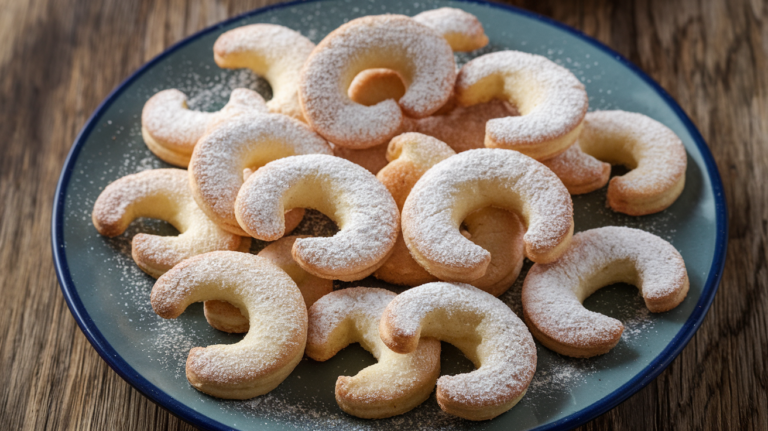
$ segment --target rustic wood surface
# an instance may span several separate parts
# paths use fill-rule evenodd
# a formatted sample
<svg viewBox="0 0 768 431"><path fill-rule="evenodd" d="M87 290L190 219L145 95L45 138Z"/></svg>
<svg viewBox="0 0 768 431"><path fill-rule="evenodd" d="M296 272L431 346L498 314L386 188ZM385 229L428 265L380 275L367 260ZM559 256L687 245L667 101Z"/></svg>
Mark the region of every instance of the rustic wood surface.
<svg viewBox="0 0 768 431"><path fill-rule="evenodd" d="M79 330L61 294L52 263L49 226L54 191L61 167L76 135L102 99L129 74L176 41L223 19L276 1L175 0L165 1L0 0L0 203L0 297L6 305L0 316L0 429L145 430L188 430L194 428L152 403L124 381L104 363ZM730 211L730 241L724 278L714 303L698 333L677 359L652 383L618 407L582 427L588 430L629 429L768 429L768 412L766 359L768 352L768 268L765 257L768 244L768 5L759 0L611 2L592 0L569 2L550 0L512 2L575 27L619 51L657 80L678 101L700 129L715 156L722 175Z"/></svg>

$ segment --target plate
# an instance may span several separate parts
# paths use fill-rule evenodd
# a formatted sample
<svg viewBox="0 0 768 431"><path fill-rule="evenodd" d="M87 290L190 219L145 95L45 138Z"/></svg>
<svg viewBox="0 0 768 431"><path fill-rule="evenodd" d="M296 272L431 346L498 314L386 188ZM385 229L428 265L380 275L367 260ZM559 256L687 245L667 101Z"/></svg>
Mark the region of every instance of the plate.
<svg viewBox="0 0 768 431"><path fill-rule="evenodd" d="M678 355L700 325L714 297L724 264L727 235L727 215L719 173L705 142L683 111L661 87L617 53L575 30L540 16L506 6L477 2L431 1L370 1L332 0L286 4L260 9L209 28L178 43L134 73L100 105L77 138L65 163L56 194L52 224L54 259L62 291L79 326L104 360L123 378L149 398L193 425L208 429L388 429L392 428L567 429L580 425L609 410L650 382ZM620 109L643 113L667 125L682 138L689 155L685 191L667 211L644 217L623 216L605 208L605 189L574 198L576 231L607 225L623 225L645 229L670 241L684 256L691 283L688 297L677 309L657 315L648 314L634 286L616 285L601 290L586 301L587 308L621 319L627 327L620 343L607 355L587 360L562 357L540 346L537 372L525 398L510 411L491 421L472 423L442 413L433 397L406 415L379 421L360 420L342 413L334 401L334 384L338 375L352 375L375 360L358 345L351 346L323 364L305 358L285 382L269 394L246 401L228 401L211 398L191 388L185 379L184 364L190 347L235 342L241 337L217 332L206 324L199 303L174 320L163 320L153 313L148 299L154 281L139 270L130 258L130 238L139 231L173 235L173 229L164 223L148 220L135 221L127 233L112 240L98 235L89 217L95 200L106 185L122 176L147 169L167 167L144 146L139 128L142 105L155 91L177 87L189 95L191 108L214 111L224 105L232 88L247 86L269 97L269 86L246 70L220 70L213 61L212 44L222 32L249 23L276 23L295 29L316 42L341 24L356 17L390 12L410 15L441 6L461 7L480 18L492 43L481 51L457 57L460 63L480 54L509 48L543 55L570 69L585 84L590 98L590 109ZM456 349L445 343L441 363L444 375L470 371L473 366ZM328 219L315 212L299 227L302 233L314 234L328 230ZM518 312L521 278L501 299ZM382 285L367 278L355 285ZM255 241L254 250L265 245Z"/></svg>

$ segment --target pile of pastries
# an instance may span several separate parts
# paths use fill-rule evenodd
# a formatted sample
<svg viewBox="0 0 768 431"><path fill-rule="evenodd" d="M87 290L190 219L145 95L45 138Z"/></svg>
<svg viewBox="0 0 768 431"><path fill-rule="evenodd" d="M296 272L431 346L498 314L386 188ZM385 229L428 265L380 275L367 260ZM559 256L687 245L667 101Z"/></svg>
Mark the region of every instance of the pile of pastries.
<svg viewBox="0 0 768 431"><path fill-rule="evenodd" d="M553 351L578 358L604 354L617 344L624 329L620 321L587 310L581 302L601 287L621 281L639 286L650 312L670 311L685 299L689 283L683 259L671 244L645 231L623 227L605 227L574 234L572 194L589 193L608 184L607 205L618 212L636 216L662 211L675 201L684 187L687 154L680 139L666 126L642 114L619 111L589 112L586 88L571 72L543 56L504 50L480 56L457 69L454 52L481 49L489 41L478 18L459 9L441 8L410 17L398 15L369 16L347 22L316 45L297 32L279 25L259 24L240 27L220 35L213 48L215 61L221 68L248 68L269 81L274 95L268 102L250 89L236 89L220 112L200 112L188 109L186 95L175 89L162 90L147 101L141 116L143 140L157 157L182 169L154 169L118 179L103 190L93 209L93 223L103 236L119 236L137 216L167 220L181 233L177 236L134 235L131 254L139 267L157 280L151 292L151 307L163 318L177 318L191 303L205 301L205 319L218 330L246 334L238 344L192 348L185 366L190 385L207 394L225 399L249 399L273 390L291 373L304 354L316 361L326 361L350 343L359 343L379 360L353 377L339 376L335 390L340 409L361 418L382 418L404 413L428 399L433 390L443 411L470 420L489 420L511 409L524 395L535 373L537 359L534 338ZM339 232L330 237L287 236L302 221L305 208L317 209L335 222ZM456 345L475 365L474 372L440 377L440 340ZM525 257L535 263L525 278L522 295L523 320L498 298L518 279ZM333 291L333 280L355 281L371 276L409 289L398 295L385 289L358 287ZM273 242L256 255L249 253L251 238ZM612 163L627 166L629 173L608 180Z"/></svg>

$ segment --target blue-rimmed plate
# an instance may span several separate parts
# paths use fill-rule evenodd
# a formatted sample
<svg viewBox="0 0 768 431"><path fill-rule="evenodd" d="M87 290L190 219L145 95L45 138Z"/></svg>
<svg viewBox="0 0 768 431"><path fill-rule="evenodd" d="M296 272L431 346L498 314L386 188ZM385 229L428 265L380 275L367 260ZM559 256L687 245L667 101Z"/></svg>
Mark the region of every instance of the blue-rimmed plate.
<svg viewBox="0 0 768 431"><path fill-rule="evenodd" d="M648 76L607 47L566 26L517 9L485 3L442 1L375 1L334 0L291 4L261 9L200 32L169 49L128 78L98 108L75 141L60 178L53 214L53 250L59 280L71 311L86 336L108 364L139 391L183 419L203 428L218 429L347 429L388 428L567 429L583 423L619 404L658 375L678 354L694 334L714 298L724 262L727 237L727 215L718 171L703 139L679 106ZM238 341L239 337L216 332L206 324L201 307L191 307L178 320L166 321L153 314L148 298L154 281L136 268L130 257L130 239L135 232L174 233L167 224L143 220L135 222L126 234L111 240L98 235L91 224L90 211L99 192L116 178L145 169L165 167L143 144L140 131L140 115L143 104L155 91L177 87L191 96L190 106L204 110L220 109L232 88L247 86L268 95L268 86L247 71L220 71L212 59L212 44L223 31L249 23L274 23L292 27L316 42L342 23L359 16L384 13L412 14L442 6L460 7L479 17L492 43L481 52L459 57L460 62L485 52L513 49L545 55L573 71L584 83L590 96L590 109L621 109L643 113L667 125L683 139L689 156L685 191L675 204L660 214L636 218L620 215L605 209L605 190L574 198L577 231L608 225L626 225L647 230L672 242L684 256L691 281L690 293L682 305L670 312L651 316L634 288L620 285L604 289L587 300L586 307L621 319L627 325L621 343L607 355L587 360L565 359L539 346L538 370L526 396L515 408L490 422L472 423L441 413L433 398L408 414L386 420L366 421L343 414L335 404L333 388L337 375L352 375L373 362L373 357L354 345L324 364L305 359L282 385L267 395L247 401L225 401L209 397L189 387L184 374L184 361L190 347ZM458 351L444 344L443 374L470 371L471 365ZM307 233L322 231L327 221L317 215L308 217L299 229ZM501 298L519 313L520 282Z"/></svg>

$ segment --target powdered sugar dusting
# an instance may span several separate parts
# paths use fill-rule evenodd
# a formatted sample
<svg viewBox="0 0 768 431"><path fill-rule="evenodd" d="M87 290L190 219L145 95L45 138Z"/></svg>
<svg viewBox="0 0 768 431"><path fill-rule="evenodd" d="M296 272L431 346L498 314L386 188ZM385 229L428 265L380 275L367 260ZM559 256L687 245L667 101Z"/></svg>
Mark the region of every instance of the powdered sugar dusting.
<svg viewBox="0 0 768 431"><path fill-rule="evenodd" d="M528 386L536 368L536 351L532 336L523 322L503 303L491 295L469 285L458 283L434 282L413 288L397 296L387 308L382 321L382 328L386 325L389 332L404 338L413 337L420 333L425 337L435 337L450 342L462 342L474 351L464 353L475 357L480 367L471 373L440 377L437 388L452 400L470 406L483 406L504 404L520 396ZM466 341L467 338L478 339L478 346Z"/></svg>
<svg viewBox="0 0 768 431"><path fill-rule="evenodd" d="M444 7L437 9L426 11L414 16L414 20L430 27L447 39L452 48L456 51L469 51L480 48L486 45L488 41L481 23L475 16L460 9Z"/></svg>
<svg viewBox="0 0 768 431"><path fill-rule="evenodd" d="M187 98L185 94L175 89L170 89L159 92L147 101L142 112L142 126L153 139L162 145L190 153L201 136L208 130L223 120L245 114L252 113L266 112L267 108L262 97L254 91L243 88L232 91L229 103L218 112L204 112L187 109Z"/></svg>
<svg viewBox="0 0 768 431"><path fill-rule="evenodd" d="M187 303L211 299L223 299L231 301L247 310L251 328L241 342L231 345L216 345L201 349L192 349L187 365L188 372L194 373L199 383L216 385L236 384L241 385L247 382L255 382L288 365L295 357L303 352L307 328L306 308L300 292L288 275L266 259L240 252L213 252L187 259L158 279L152 290L151 299L153 309L160 315L167 318L175 318L186 308Z"/></svg>
<svg viewBox="0 0 768 431"><path fill-rule="evenodd" d="M586 193L603 186L607 182L610 171L610 166L583 152L580 147L577 141L561 154L553 158L541 161L542 163L553 171L562 181L572 194Z"/></svg>
<svg viewBox="0 0 768 431"><path fill-rule="evenodd" d="M133 243L133 256L143 269L156 276L164 272L182 260L195 255L215 250L232 250L240 247L242 239L238 236L225 232L212 223L197 206L189 189L187 172L179 169L157 169L145 171L122 178L112 183L101 193L94 206L93 220L99 231L104 235L113 236L121 233L134 218L142 216L157 218L168 221L181 231L181 235L172 237L140 234L135 237Z"/></svg>
<svg viewBox="0 0 768 431"><path fill-rule="evenodd" d="M556 64L545 57L516 51L502 51L481 56L464 65L458 75L456 85L456 92L459 102L463 104L473 104L487 100L474 100L473 91L474 86L492 76L497 76L504 81L504 94L519 111L522 116L491 120L487 125L487 133L497 142L524 145L533 145L563 136L575 129L581 122L588 109L588 98L583 84L567 69Z"/></svg>
<svg viewBox="0 0 768 431"><path fill-rule="evenodd" d="M355 273L375 269L378 263L385 258L394 245L399 224L399 216L396 204L386 188L367 170L348 161L336 157L323 155L306 155L289 157L272 162L260 169L247 180L237 197L236 210L238 220L243 228L256 238L277 239L283 235L284 227L281 223L281 211L295 207L315 208L334 218L341 231L331 238L299 238L294 245L294 256L300 256L309 264L334 273ZM315 192L306 192L306 187L314 187Z"/></svg>
<svg viewBox="0 0 768 431"><path fill-rule="evenodd" d="M318 132L336 145L348 147L367 148L384 142L396 132L402 121L402 109L408 116L423 117L429 115L441 107L450 96L456 74L453 54L448 43L431 29L407 17L398 15L382 15L361 18L347 23L333 32L321 42L305 64L300 85L300 98L308 121ZM369 107L352 102L346 92L355 76L361 71L374 68L397 69L408 83L405 95L396 103L390 99Z"/></svg>
<svg viewBox="0 0 768 431"><path fill-rule="evenodd" d="M189 166L190 180L196 191L195 197L202 209L217 222L237 226L234 209L237 194L243 184L243 169L248 168L257 168L277 158L303 154L332 154L332 150L325 140L298 121L281 114L257 114L234 119L224 123L200 140L196 148Z"/></svg>
<svg viewBox="0 0 768 431"><path fill-rule="evenodd" d="M185 94L175 89L168 89L158 93L148 100L142 113L142 126L155 141L161 142L169 146L186 147L189 152L197 140L204 133L206 125L212 113L203 112L187 109L187 98Z"/></svg>
<svg viewBox="0 0 768 431"><path fill-rule="evenodd" d="M208 74L202 76L193 70L185 71L178 75L178 79L173 83L177 88L189 96L187 103L190 110L207 111L214 111L220 109L231 96L234 91L240 88L250 89L262 96L263 100L269 100L273 94L268 82L246 69L230 71L222 70L212 76Z"/></svg>
<svg viewBox="0 0 768 431"><path fill-rule="evenodd" d="M586 115L584 128L580 137L581 148L586 152L605 159L611 163L624 163L623 157L614 156L614 154L630 154L636 166L627 166L633 170L612 183L610 187L619 187L622 191L651 193L656 190L667 190L673 187L685 174L687 163L687 155L681 139L670 129L654 119L641 114L623 111L595 111Z"/></svg>
<svg viewBox="0 0 768 431"><path fill-rule="evenodd" d="M273 98L267 103L270 111L284 114L296 118L303 118L298 99L298 86L301 68L315 46L310 40L293 30L279 25L265 24L254 24L237 28L220 35L214 46L214 52L217 63L220 67L231 68L251 67L255 73L262 74L272 86Z"/></svg>
<svg viewBox="0 0 768 431"><path fill-rule="evenodd" d="M335 408L330 409L318 398L302 401L295 401L299 398L299 393L288 391L277 393L273 391L266 395L242 402L232 401L223 401L221 411L228 412L232 410L263 419L279 421L294 429L307 430L327 429L356 431L363 430L375 430L390 431L394 429L401 430L425 430L430 429L453 430L466 430L467 421L444 412L438 407L434 394L417 408L405 414L386 419L372 420L363 420L352 417Z"/></svg>
<svg viewBox="0 0 768 431"><path fill-rule="evenodd" d="M127 174L166 166L149 152L141 140L140 112L124 111L120 105L120 118L115 111L94 126L101 149L114 152L115 144L124 151L116 158L104 158L93 152L83 151L73 172L66 203L67 217L65 231L87 241L86 259L102 263L97 270L120 279L117 285L104 283L95 294L105 297L104 305L114 309L114 322L126 331L125 344L142 355L153 370L177 380L170 390L193 391L184 378L184 363L191 347L217 343L231 343L242 338L212 330L205 322L201 304L194 304L177 320L164 320L155 315L149 306L149 291L155 281L137 268L130 255L130 240L138 232L175 233L166 223L144 219L136 220L124 234L114 238L103 238L92 229L90 213L99 190L93 191L93 184L101 184ZM370 429L465 429L468 422L441 412L433 396L418 408L405 415L378 421L357 420L340 411L329 388L344 368L322 368L322 364L305 364L306 368L295 371L287 383L266 395L245 402L217 400L204 396L197 397L197 403L204 408L218 406L223 416L233 418L235 427L251 427L279 420L287 428L306 429L329 428L349 430ZM622 286L603 289L585 301L588 309L594 297L611 305L617 296L623 301L618 314L609 314L625 323L621 342L609 355L589 360L564 358L540 346L537 371L523 401L509 415L534 411L539 418L552 418L560 414L552 406L565 406L574 401L573 396L610 387L610 383L598 383L601 372L621 370L637 369L636 354L656 349L654 337L665 336L665 317L649 314L640 295L625 295L638 290ZM518 45L546 56L569 69L590 87L590 105L602 109L645 109L646 105L618 97L623 81L612 79L611 65L592 54L574 51L569 39L530 39L511 28L500 32L505 42L489 45L479 51L455 54L459 64L480 54ZM267 100L271 97L269 87L248 70L217 71L214 64L193 59L163 70L168 82L156 88L157 80L148 84L138 79L139 104L163 88L175 87L189 95L189 109L207 111L221 109L233 88L246 87L258 90ZM677 211L668 211L644 217L632 217L613 212L604 205L606 188L587 195L573 197L577 212L577 230L609 223L638 227L671 240L679 240L688 217ZM285 9L307 36L316 41L333 28L324 17L325 13L344 14L348 8L353 14L382 13L379 3L354 1L348 4L306 3L303 8ZM332 235L335 231L334 224L317 211L309 210L295 234ZM515 286L501 298L519 314L522 275ZM353 347L337 356L340 361L370 356ZM411 15L434 3L421 1L415 5L406 4L400 12ZM308 382L330 373L328 388L318 389ZM385 285L372 278L354 283L361 285ZM257 251L266 242L253 240L253 250ZM288 23L281 17L272 17L272 22ZM352 284L335 281L337 288ZM210 50L206 47L204 58L210 58Z"/></svg>
<svg viewBox="0 0 768 431"><path fill-rule="evenodd" d="M458 225L466 214L454 215L454 208L460 200L463 208L469 211L493 204L508 208L513 207L516 200L529 227L523 240L537 251L554 248L565 238L572 224L573 210L570 196L560 180L548 169L534 160L514 151L495 149L479 149L466 151L441 162L428 171L417 183L406 201L403 211L403 235L411 250L415 250L429 260L457 266L473 266L484 260L488 253L459 234Z"/></svg>
<svg viewBox="0 0 768 431"><path fill-rule="evenodd" d="M556 157L541 162L556 173L566 171L568 175L578 180L584 181L588 181L591 177L595 176L595 172L601 172L604 164L598 160L584 153L576 143L563 153Z"/></svg>
<svg viewBox="0 0 768 431"><path fill-rule="evenodd" d="M546 265L535 265L527 275L522 298L526 313L538 329L561 343L576 346L588 346L596 340L607 342L623 330L621 322L598 313L593 313L582 306L581 302L603 285L618 282L641 284L644 297L651 300L674 296L680 289L687 288L687 277L683 261L678 252L668 242L644 231L622 227L604 227L583 232L574 236L571 247L557 262Z"/></svg>
<svg viewBox="0 0 768 431"><path fill-rule="evenodd" d="M353 313L359 313L378 322L384 310L397 294L386 290L373 288L351 288L331 293L319 299L309 310L309 321L308 344L325 344L330 333L348 316Z"/></svg>

